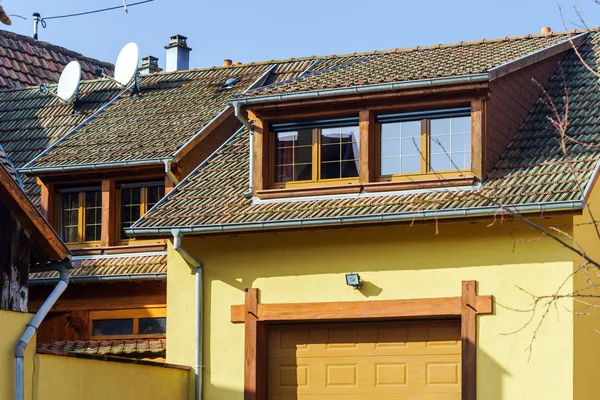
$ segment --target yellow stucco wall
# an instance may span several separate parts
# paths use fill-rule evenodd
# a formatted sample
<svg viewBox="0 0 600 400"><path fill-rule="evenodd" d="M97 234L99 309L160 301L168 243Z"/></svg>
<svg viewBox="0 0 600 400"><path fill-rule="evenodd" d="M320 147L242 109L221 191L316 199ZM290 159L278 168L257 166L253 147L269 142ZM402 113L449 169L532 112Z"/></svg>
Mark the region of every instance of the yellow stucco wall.
<svg viewBox="0 0 600 400"><path fill-rule="evenodd" d="M230 323L230 305L244 302L244 288L255 287L260 289L262 303L341 301L361 301L456 296L461 295L461 281L474 279L479 282L479 293L494 295L496 302L494 315L478 317L478 398L487 400L520 399L573 399L573 383L570 378L573 370L573 314L564 309L573 305L566 301L548 317L537 334L530 360L527 349L532 339L534 324L515 334L505 335L524 326L531 314L513 311L499 305L520 309L528 309L532 298L516 287L538 294L554 291L573 269L573 256L569 251L516 223L488 225L489 221L474 223L440 223L438 235L434 225L382 227L262 234L210 237L186 237L182 245L205 263L204 394L206 399L243 399L243 325ZM194 365L194 279L187 264L169 247L167 362ZM357 271L365 282L361 291L345 286L344 274ZM569 224L570 218L564 218L551 223Z"/></svg>
<svg viewBox="0 0 600 400"><path fill-rule="evenodd" d="M33 316L31 314L1 310L0 312L0 400L14 400L15 394L14 390L15 384L14 378L15 374L14 350L16 345L26 328L26 324L30 322ZM25 382L31 382L32 376L33 357L35 353L35 346L31 345L27 347L25 355L25 368L24 372ZM31 385L25 384L25 395L26 399L31 399ZM30 343L35 343L36 340L35 335Z"/></svg>
<svg viewBox="0 0 600 400"><path fill-rule="evenodd" d="M37 354L36 359L36 371L34 387L34 398L41 400L77 400L81 399L92 400L123 399L134 400L183 400L188 398L188 370L144 365L77 358L43 354Z"/></svg>
<svg viewBox="0 0 600 400"><path fill-rule="evenodd" d="M600 398L600 387L597 382L600 375L600 311L594 307L590 307L581 302L574 302L574 357L575 363L573 373L575 399L593 399ZM584 210L583 215L574 218L573 236L576 247L581 248L587 256L596 261L600 262L600 238L598 232L592 223L593 219L600 222L600 185L595 185L587 202L589 207ZM589 280L595 285L600 285L597 268L592 266L578 270L584 266L582 258L575 254L573 264L575 273L574 280L577 288L591 288L582 292L584 295L600 296L600 286L597 290L590 285ZM591 304L598 303L596 298L581 298L582 301Z"/></svg>

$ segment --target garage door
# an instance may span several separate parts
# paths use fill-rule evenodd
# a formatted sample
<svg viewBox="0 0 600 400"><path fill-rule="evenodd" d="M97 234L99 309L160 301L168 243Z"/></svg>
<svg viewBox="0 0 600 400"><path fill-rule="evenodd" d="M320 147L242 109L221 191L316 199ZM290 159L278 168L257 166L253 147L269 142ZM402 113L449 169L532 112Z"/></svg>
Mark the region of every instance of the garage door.
<svg viewBox="0 0 600 400"><path fill-rule="evenodd" d="M414 322L348 323L269 326L268 388L270 400L308 399L313 400L329 399L410 400L460 400L461 373L460 362L461 358L460 325L458 321L419 321Z"/></svg>

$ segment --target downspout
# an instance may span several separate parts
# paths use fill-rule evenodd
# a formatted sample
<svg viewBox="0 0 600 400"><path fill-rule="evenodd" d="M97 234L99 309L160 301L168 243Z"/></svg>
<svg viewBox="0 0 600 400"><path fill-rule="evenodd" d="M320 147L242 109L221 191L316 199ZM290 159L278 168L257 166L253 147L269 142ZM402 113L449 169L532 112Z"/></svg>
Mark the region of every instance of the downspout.
<svg viewBox="0 0 600 400"><path fill-rule="evenodd" d="M249 175L248 190L244 193L244 197L249 198L253 197L253 176L254 154L253 150L254 144L254 128L253 126L243 112L242 112L240 103L236 102L237 103L233 103L235 115L240 121L249 131Z"/></svg>
<svg viewBox="0 0 600 400"><path fill-rule="evenodd" d="M59 269L60 275L59 281L49 296L44 302L31 321L17 344L14 351L15 363L15 400L24 400L24 359L25 349L42 322L48 313L62 294L67 288L69 280L69 274L66 267L71 261L66 261L61 264Z"/></svg>
<svg viewBox="0 0 600 400"><path fill-rule="evenodd" d="M169 160L164 160L165 169L165 173L173 183L175 186L179 184L179 180L177 178L173 173L171 170L171 166L173 163L173 161Z"/></svg>
<svg viewBox="0 0 600 400"><path fill-rule="evenodd" d="M195 337L196 347L196 355L194 368L195 372L195 400L202 400L202 388L203 382L202 378L203 370L203 351L202 346L203 342L202 338L203 324L203 308L202 310L203 284L202 280L203 274L203 263L182 247L182 243L183 233L178 229L172 230L174 250L178 252L184 259L187 262L191 265L192 271L195 275L196 295L195 301L196 327Z"/></svg>

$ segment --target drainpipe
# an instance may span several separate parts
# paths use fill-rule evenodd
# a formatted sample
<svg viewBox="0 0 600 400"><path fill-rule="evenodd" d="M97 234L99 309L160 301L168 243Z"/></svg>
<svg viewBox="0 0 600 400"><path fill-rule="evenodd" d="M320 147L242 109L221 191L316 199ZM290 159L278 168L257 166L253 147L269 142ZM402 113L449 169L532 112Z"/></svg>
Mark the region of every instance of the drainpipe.
<svg viewBox="0 0 600 400"><path fill-rule="evenodd" d="M14 354L15 360L15 400L24 400L24 357L25 349L42 322L48 313L68 286L69 276L66 265L70 265L70 261L64 261L59 268L60 276L59 281L47 299L46 299L29 324L15 348Z"/></svg>
<svg viewBox="0 0 600 400"><path fill-rule="evenodd" d="M242 111L240 103L233 103L235 115L240 121L249 131L249 177L248 190L243 194L247 198L251 198L253 195L253 173L254 155L253 151L254 143L254 128L253 126Z"/></svg>
<svg viewBox="0 0 600 400"><path fill-rule="evenodd" d="M165 169L165 173L173 183L175 186L179 184L179 181L176 176L175 176L171 170L171 166L173 163L173 161L169 160L164 160Z"/></svg>
<svg viewBox="0 0 600 400"><path fill-rule="evenodd" d="M191 266L192 271L195 275L196 293L195 305L196 309L195 313L196 317L196 333L195 337L196 347L196 355L194 368L195 372L195 400L202 400L202 385L203 353L202 347L203 317L202 300L203 294L202 290L203 286L202 280L203 270L203 263L181 246L183 234L179 229L173 229L172 232L174 240L173 244L174 248Z"/></svg>

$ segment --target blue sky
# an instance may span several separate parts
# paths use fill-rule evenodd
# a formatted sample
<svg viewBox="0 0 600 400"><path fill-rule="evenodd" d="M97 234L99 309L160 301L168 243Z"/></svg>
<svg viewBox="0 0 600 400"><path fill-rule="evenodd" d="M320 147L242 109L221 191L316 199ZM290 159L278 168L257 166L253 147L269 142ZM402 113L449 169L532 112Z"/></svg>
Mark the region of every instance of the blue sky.
<svg viewBox="0 0 600 400"><path fill-rule="evenodd" d="M48 41L105 61L114 62L121 46L133 40L139 44L142 55L154 55L160 59L159 63L164 67L164 48L170 35L178 33L188 36L188 45L192 48L191 67L203 67L221 64L224 58L245 62L317 55L338 54L461 41L536 33L544 26L549 26L555 31L563 30L557 2L545 0L304 0L300 2L287 0L236 0L222 1L200 0L156 0L150 3L130 8L128 14L121 10L74 18L48 20L46 29L40 28L40 40ZM39 12L44 17L73 13L120 5L123 0L3 0L2 5L9 14L17 14L26 17L26 21L12 16L13 26L1 28L27 35L32 35L32 12ZM580 24L572 6L579 4L591 26L600 25L600 7L591 0L560 0L568 28L574 28L573 22ZM140 0L127 0L130 4Z"/></svg>

